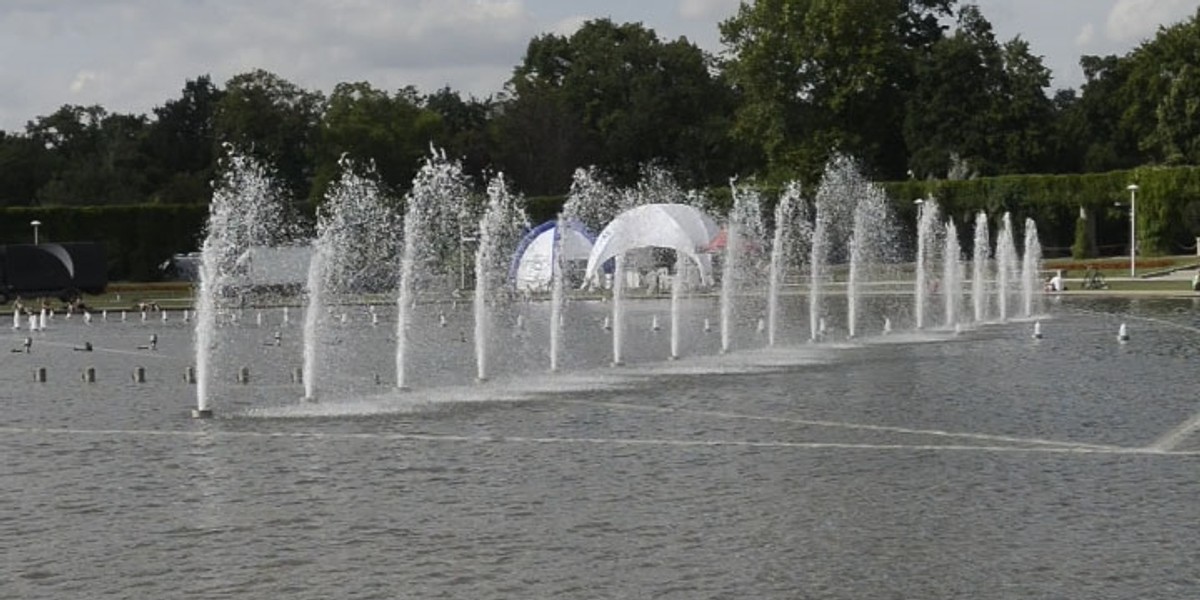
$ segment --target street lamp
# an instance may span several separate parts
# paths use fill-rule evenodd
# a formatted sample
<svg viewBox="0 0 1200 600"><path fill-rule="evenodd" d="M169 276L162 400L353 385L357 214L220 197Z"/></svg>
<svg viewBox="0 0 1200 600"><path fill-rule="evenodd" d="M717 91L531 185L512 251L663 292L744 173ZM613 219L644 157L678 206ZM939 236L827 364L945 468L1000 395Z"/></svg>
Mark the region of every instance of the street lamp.
<svg viewBox="0 0 1200 600"><path fill-rule="evenodd" d="M1130 278L1135 277L1136 265L1136 194L1139 188L1138 184L1130 184L1127 188L1130 194Z"/></svg>
<svg viewBox="0 0 1200 600"><path fill-rule="evenodd" d="M39 228L42 223L38 220L34 220L29 223L33 228L34 237L33 237L35 246L39 243Z"/></svg>

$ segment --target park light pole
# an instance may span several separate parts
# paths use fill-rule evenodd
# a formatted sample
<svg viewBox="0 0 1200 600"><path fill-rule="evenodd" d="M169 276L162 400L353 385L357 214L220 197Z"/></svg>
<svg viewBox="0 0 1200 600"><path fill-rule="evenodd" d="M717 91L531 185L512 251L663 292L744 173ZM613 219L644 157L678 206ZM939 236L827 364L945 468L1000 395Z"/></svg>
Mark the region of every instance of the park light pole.
<svg viewBox="0 0 1200 600"><path fill-rule="evenodd" d="M38 220L34 220L29 223L33 229L33 236L34 244L37 245L39 244L39 229L42 223Z"/></svg>
<svg viewBox="0 0 1200 600"><path fill-rule="evenodd" d="M1130 193L1130 277L1136 277L1136 194L1139 188L1138 184L1131 184L1126 188Z"/></svg>

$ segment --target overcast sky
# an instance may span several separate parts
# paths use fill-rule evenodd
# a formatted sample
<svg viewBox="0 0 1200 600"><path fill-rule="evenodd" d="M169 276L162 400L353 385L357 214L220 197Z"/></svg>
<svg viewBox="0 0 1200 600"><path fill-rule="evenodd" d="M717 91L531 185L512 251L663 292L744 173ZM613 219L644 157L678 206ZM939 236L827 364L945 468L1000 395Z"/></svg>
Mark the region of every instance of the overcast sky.
<svg viewBox="0 0 1200 600"><path fill-rule="evenodd" d="M500 90L532 37L544 32L569 33L589 18L608 17L617 22L641 22L666 40L684 36L708 51L721 51L717 24L735 12L740 0L0 0L0 130L23 131L26 121L50 114L63 104L100 105L112 112L140 114L179 96L185 81L207 73L221 86L233 75L261 67L306 89L328 93L338 81L365 81L389 91L412 84L425 93L445 86L482 98ZM1200 0L977 0L1002 42L1020 34L1055 74L1054 88L1077 87L1082 79L1077 60L1083 54L1124 54L1155 34L1158 27L1191 17Z"/></svg>

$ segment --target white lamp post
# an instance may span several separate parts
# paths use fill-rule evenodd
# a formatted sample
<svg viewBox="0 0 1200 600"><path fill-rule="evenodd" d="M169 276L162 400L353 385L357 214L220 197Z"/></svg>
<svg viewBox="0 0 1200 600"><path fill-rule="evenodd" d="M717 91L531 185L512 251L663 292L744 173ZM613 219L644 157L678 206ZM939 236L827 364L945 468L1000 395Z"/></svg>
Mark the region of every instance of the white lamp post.
<svg viewBox="0 0 1200 600"><path fill-rule="evenodd" d="M34 239L34 243L36 246L39 242L39 228L42 223L38 220L34 220L29 223L33 227Z"/></svg>
<svg viewBox="0 0 1200 600"><path fill-rule="evenodd" d="M1126 188L1130 193L1131 200L1130 205L1130 277L1136 277L1136 193L1140 187L1136 184L1131 184Z"/></svg>

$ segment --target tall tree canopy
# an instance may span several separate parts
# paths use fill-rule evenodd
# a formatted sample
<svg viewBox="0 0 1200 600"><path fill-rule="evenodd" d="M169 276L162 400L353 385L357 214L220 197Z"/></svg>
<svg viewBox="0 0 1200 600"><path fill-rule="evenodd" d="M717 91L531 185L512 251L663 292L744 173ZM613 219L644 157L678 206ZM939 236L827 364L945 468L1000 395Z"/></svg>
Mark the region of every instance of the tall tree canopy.
<svg viewBox="0 0 1200 600"><path fill-rule="evenodd" d="M1136 133L1140 148L1155 162L1170 164L1200 164L1200 7L1196 13L1190 20L1160 30L1155 38L1144 43L1129 56L1130 73L1122 96L1126 103L1125 121Z"/></svg>
<svg viewBox="0 0 1200 600"><path fill-rule="evenodd" d="M758 176L765 181L817 176L833 152L856 156L872 177L883 179L978 174L1092 172L1156 164L1200 164L1200 14L1165 28L1125 56L1083 56L1084 85L1046 96L1050 73L1025 40L998 41L979 7L953 0L746 0L720 28L727 51L716 61L685 39L663 40L642 24L592 20L572 34L533 37L504 90L483 100L465 99L447 86L425 97L412 87L384 91L366 82L341 83L326 98L261 69L242 73L218 87L206 75L186 82L180 94L146 115L109 113L104 107L67 105L28 122L23 133L0 133L0 205L199 203L209 201L218 144L231 141L271 166L296 201L320 201L343 153L374 163L385 185L406 189L431 143L457 159L481 182L489 170L503 170L518 189L529 195L564 194L577 167L594 165L621 186L635 183L648 163L669 169L684 187L721 186L731 176Z"/></svg>
<svg viewBox="0 0 1200 600"><path fill-rule="evenodd" d="M314 170L313 161L314 149L324 108L324 96L319 92L307 91L272 73L260 69L234 76L226 83L224 96L218 102L215 120L217 141L232 143L275 167L283 180L284 187L297 199L307 197Z"/></svg>
<svg viewBox="0 0 1200 600"><path fill-rule="evenodd" d="M1022 172L1043 172L1050 169L1050 137L1054 116L1054 104L1044 95L1051 75L1039 58L1031 54L1028 44L1018 37L1002 45L996 41L990 24L975 5L966 5L959 13L956 27L952 34L934 43L927 55L916 60L916 81L908 100L904 129L910 170L919 177L944 177L949 169L951 156L962 157L978 174L989 175Z"/></svg>
<svg viewBox="0 0 1200 600"><path fill-rule="evenodd" d="M150 161L149 171L155 185L151 197L157 201L188 202L207 202L212 193L210 183L213 177L214 152L216 148L215 127L215 114L224 92L216 87L208 75L186 82L179 98L171 100L154 109L155 121L150 125L145 142L145 149Z"/></svg>
<svg viewBox="0 0 1200 600"><path fill-rule="evenodd" d="M145 157L139 145L146 127L146 117L109 113L99 105L89 106L67 105L48 116L39 118L27 126L27 134L35 143L52 152L51 177L37 191L37 203L42 205L109 204L127 202L129 198L143 198L146 190Z"/></svg>
<svg viewBox="0 0 1200 600"><path fill-rule="evenodd" d="M314 202L323 197L327 183L339 175L338 159L344 153L362 161L372 161L383 183L394 189L401 189L409 185L428 149L428 144L440 133L442 126L440 115L421 106L421 99L415 88L408 87L391 94L374 88L367 82L338 84L332 93L321 121L319 143L315 144L318 176L310 197Z"/></svg>
<svg viewBox="0 0 1200 600"><path fill-rule="evenodd" d="M940 19L951 14L953 0L760 0L742 4L737 14L720 25L722 39L732 55L724 67L730 81L742 95L734 131L743 139L761 142L771 170L775 173L817 175L831 153L839 152L860 157L880 177L901 177L907 168L903 132L906 98L913 86L916 61L943 37Z"/></svg>
<svg viewBox="0 0 1200 600"><path fill-rule="evenodd" d="M682 178L692 183L711 183L714 171L722 172L729 155L726 116L733 106L732 92L712 75L706 55L685 39L662 42L653 31L638 24L617 24L605 19L590 21L569 37L547 34L531 41L509 84L510 101L503 116L513 120L502 124L501 135L506 138L528 135L548 142L547 156L563 145L574 162L548 165L554 171L537 192L564 192L574 169L582 164L597 164L620 181L635 181L641 164L659 161L676 170ZM558 127L558 133L530 131L516 124L534 125L526 118L532 105ZM519 154L531 151L534 145L508 140Z"/></svg>

